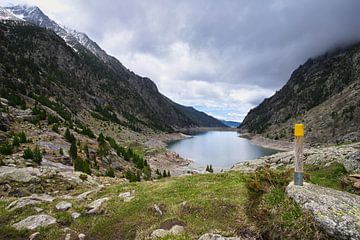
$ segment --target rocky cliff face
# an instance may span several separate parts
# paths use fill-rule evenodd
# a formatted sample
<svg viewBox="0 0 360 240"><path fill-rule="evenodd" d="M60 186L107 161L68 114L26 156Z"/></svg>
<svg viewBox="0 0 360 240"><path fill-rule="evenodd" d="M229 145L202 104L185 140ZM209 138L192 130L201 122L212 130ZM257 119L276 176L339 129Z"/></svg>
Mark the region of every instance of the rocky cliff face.
<svg viewBox="0 0 360 240"><path fill-rule="evenodd" d="M109 55L83 33L60 26L49 18L38 7L15 6L7 9L18 19L22 19L30 23L24 26L19 26L10 21L3 22L1 34L1 49L2 53L0 65L0 73L3 91L3 98L8 93L38 98L46 97L58 102L72 114L85 110L96 116L100 114L103 118L127 126L136 131L146 128L170 131L178 128L202 126L223 126L221 122L205 114L195 111L191 116L182 110L183 106L176 104L161 94L154 83L150 79L141 77L125 68L118 60ZM201 114L200 120L193 114ZM34 24L42 28L35 27Z"/></svg>
<svg viewBox="0 0 360 240"><path fill-rule="evenodd" d="M306 138L309 143L339 143L349 141L360 141L360 134L358 124L360 119L360 43L347 48L331 52L314 59L310 59L293 72L289 80L283 88L275 93L272 97L266 99L257 107L251 110L246 117L239 129L244 132L259 133L270 138L291 140L293 132L292 127L295 122L301 122L305 124L306 132Z"/></svg>

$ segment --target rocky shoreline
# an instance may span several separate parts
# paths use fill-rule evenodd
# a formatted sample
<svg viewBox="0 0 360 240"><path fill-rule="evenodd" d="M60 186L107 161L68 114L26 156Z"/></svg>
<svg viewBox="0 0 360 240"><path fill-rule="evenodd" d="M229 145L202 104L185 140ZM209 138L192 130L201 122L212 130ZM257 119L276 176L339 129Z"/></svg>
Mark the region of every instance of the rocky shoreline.
<svg viewBox="0 0 360 240"><path fill-rule="evenodd" d="M275 149L275 150L284 151L289 151L293 149L294 147L294 143L292 142L285 141L281 140L277 140L266 138L261 135L257 134L241 133L240 133L239 137L246 138L250 140L253 144L266 148Z"/></svg>
<svg viewBox="0 0 360 240"><path fill-rule="evenodd" d="M321 165L323 164L328 165L334 162L342 163L348 172L360 172L360 143L354 143L352 144L319 148L306 148L304 151L304 163L311 165ZM253 172L259 167L264 166L268 166L272 168L284 167L289 168L293 167L294 159L294 155L293 151L289 151L285 152L281 152L273 155L267 156L262 157L255 160L246 161L235 164L231 169L236 170L247 172Z"/></svg>

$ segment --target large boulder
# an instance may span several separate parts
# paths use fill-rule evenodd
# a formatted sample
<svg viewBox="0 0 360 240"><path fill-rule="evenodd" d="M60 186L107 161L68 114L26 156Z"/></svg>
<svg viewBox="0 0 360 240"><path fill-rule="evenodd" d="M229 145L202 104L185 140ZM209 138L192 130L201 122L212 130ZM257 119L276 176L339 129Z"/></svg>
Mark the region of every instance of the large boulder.
<svg viewBox="0 0 360 240"><path fill-rule="evenodd" d="M286 189L288 195L298 204L303 208L311 212L314 216L316 222L328 235L335 239L360 239L360 196L348 193L307 183L304 183L304 186L296 186L291 182Z"/></svg>
<svg viewBox="0 0 360 240"><path fill-rule="evenodd" d="M26 229L31 230L35 229L39 227L45 227L56 223L56 219L48 215L42 214L40 215L34 215L30 216L23 220L17 223L13 224L13 227L18 230L22 230Z"/></svg>
<svg viewBox="0 0 360 240"><path fill-rule="evenodd" d="M13 182L33 183L37 183L41 180L38 178L44 174L37 168L29 167L21 168L5 166L1 166L3 167L0 167L0 182L8 182L15 181Z"/></svg>

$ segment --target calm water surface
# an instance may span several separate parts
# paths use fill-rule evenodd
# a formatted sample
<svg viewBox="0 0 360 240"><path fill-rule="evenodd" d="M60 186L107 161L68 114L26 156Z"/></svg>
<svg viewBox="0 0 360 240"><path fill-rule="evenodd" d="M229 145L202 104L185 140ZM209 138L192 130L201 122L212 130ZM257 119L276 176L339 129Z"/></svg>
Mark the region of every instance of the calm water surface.
<svg viewBox="0 0 360 240"><path fill-rule="evenodd" d="M230 167L236 163L242 161L255 159L259 157L273 154L277 152L276 150L264 148L253 144L247 139L238 137L238 133L234 131L209 131L195 134L193 137L173 142L168 145L168 149L177 153L181 156L193 160L196 165L205 166L211 164L215 167Z"/></svg>

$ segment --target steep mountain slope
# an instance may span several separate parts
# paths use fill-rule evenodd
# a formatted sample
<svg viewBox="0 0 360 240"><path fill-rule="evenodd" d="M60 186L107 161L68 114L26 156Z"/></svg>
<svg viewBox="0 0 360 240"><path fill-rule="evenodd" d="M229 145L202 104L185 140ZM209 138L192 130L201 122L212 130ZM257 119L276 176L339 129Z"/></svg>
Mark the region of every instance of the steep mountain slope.
<svg viewBox="0 0 360 240"><path fill-rule="evenodd" d="M84 110L90 112L95 116L127 126L137 131L146 128L164 130L168 131L178 127L197 126L195 122L191 121L186 115L176 109L170 101L158 92L156 88L152 90L155 97L160 101L156 107L147 102L124 77L102 62L85 48L79 48L78 52L73 51L64 41L51 31L30 25L20 26L1 23L0 28L0 70L1 96L7 98L17 96L21 98L25 96L35 99L46 105L50 106L62 113L64 119L68 121L75 121L74 116ZM141 78L133 74L128 73L128 77ZM164 109L156 111L157 107Z"/></svg>
<svg viewBox="0 0 360 240"><path fill-rule="evenodd" d="M314 59L310 59L293 72L289 80L284 87L269 98L264 100L259 106L251 110L244 120L239 129L244 132L260 133L268 137L276 139L286 139L290 140L292 135L292 127L295 122L301 122L305 123L307 141L314 144L319 143L335 142L339 143L349 141L360 141L360 134L358 124L360 120L360 44L356 44L345 49L337 50Z"/></svg>
<svg viewBox="0 0 360 240"><path fill-rule="evenodd" d="M0 9L0 20L12 20L17 21L22 20L18 18L5 9L1 8Z"/></svg>
<svg viewBox="0 0 360 240"><path fill-rule="evenodd" d="M8 7L6 9L10 11L15 15L38 26L53 30L58 35L64 39L66 43L76 51L80 51L84 47L92 53L117 75L121 78L122 81L127 81L143 99L148 107L159 116L159 119L166 124L176 128L200 126L209 127L222 127L224 126L220 121L194 109L191 111L187 110L188 108L175 103L161 94L159 92L155 84L150 79L141 77L128 70L115 58L110 56L85 34L59 25L47 16L37 7L30 7L20 5L16 6Z"/></svg>

